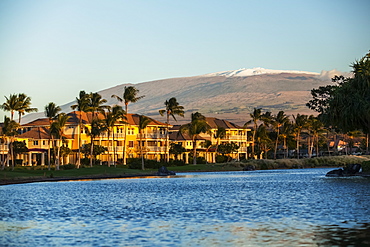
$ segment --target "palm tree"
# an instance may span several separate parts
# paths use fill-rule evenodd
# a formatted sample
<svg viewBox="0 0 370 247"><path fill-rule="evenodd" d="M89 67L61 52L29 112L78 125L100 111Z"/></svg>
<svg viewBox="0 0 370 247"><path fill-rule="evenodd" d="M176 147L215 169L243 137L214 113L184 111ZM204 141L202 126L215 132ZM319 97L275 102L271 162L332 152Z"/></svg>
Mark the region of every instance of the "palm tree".
<svg viewBox="0 0 370 247"><path fill-rule="evenodd" d="M107 130L107 128L103 122L103 121L97 118L93 118L91 122L91 128L87 130L87 133L90 137L90 143L91 141L90 150L90 167L94 166L93 165L93 158L94 144L94 140L95 138L100 136L103 132Z"/></svg>
<svg viewBox="0 0 370 247"><path fill-rule="evenodd" d="M253 128L252 145L252 157L254 157L255 153L255 141L257 129L258 120L259 122L262 118L263 117L261 113L261 108L256 109L255 107L253 113L250 113L250 116L252 119L245 123L244 126L245 127L247 127L247 125L253 122L254 126Z"/></svg>
<svg viewBox="0 0 370 247"><path fill-rule="evenodd" d="M312 155L312 151L314 144L315 140L316 142L316 154L318 157L319 153L319 137L324 133L323 124L318 118L312 115L310 116L309 116L306 127L309 133L309 145L308 143L309 151L309 157L313 156ZM311 136L312 138L311 144L310 142Z"/></svg>
<svg viewBox="0 0 370 247"><path fill-rule="evenodd" d="M146 128L151 121L151 119L143 115L140 115L139 120L139 132L140 140L139 142L140 154L142 162L142 170L145 170L144 164L143 147L142 143L143 137L143 133L142 133L145 128L146 130ZM145 149L145 146L144 147Z"/></svg>
<svg viewBox="0 0 370 247"><path fill-rule="evenodd" d="M180 105L175 97L173 97L168 100L165 101L165 109L161 110L159 110L160 115L163 116L165 112L167 117L166 122L167 127L166 134L166 161L169 162L169 143L168 145L169 139L169 125L170 115L176 122L177 120L175 116L176 115L183 117L184 117L184 107Z"/></svg>
<svg viewBox="0 0 370 247"><path fill-rule="evenodd" d="M51 162L51 155L50 144L51 142L54 143L53 137L50 130L54 119L61 110L62 109L53 102L50 102L49 104L45 106L45 115L49 120L49 136L48 147L49 145L48 152L48 170L50 170ZM53 145L52 145L53 147L55 146ZM55 151L54 154L55 156Z"/></svg>
<svg viewBox="0 0 370 247"><path fill-rule="evenodd" d="M139 90L132 86L128 86L127 88L125 85L124 90L123 96L122 98L116 95L113 95L110 97L115 98L120 102L124 102L125 106L125 111L127 115L128 113L128 105L130 102L134 103L146 96L137 96L137 95L139 92ZM123 155L123 164L126 165L126 156L127 134L127 124L125 124L125 134L124 138Z"/></svg>
<svg viewBox="0 0 370 247"><path fill-rule="evenodd" d="M82 118L82 112L86 112L88 111L88 107L90 94L88 94L84 91L82 89L79 94L79 98L76 97L76 104L72 105L71 107L74 111L76 108L79 112L79 116L78 135L78 151L77 164L77 168L79 168L81 163L81 138Z"/></svg>
<svg viewBox="0 0 370 247"><path fill-rule="evenodd" d="M60 158L60 154L61 144L63 140L64 128L67 122L70 117L64 113L61 113L57 115L54 122L52 122L51 127L51 134L57 139L59 144L58 144L56 157L55 162L55 169L58 170L59 170Z"/></svg>
<svg viewBox="0 0 370 247"><path fill-rule="evenodd" d="M10 94L9 98L5 96L4 96L6 100L0 107L1 109L5 111L9 111L10 113L10 120L13 120L14 118L14 112L18 110L19 108L19 102L17 94Z"/></svg>
<svg viewBox="0 0 370 247"><path fill-rule="evenodd" d="M102 99L102 96L98 93L90 93L90 95L88 99L87 107L87 111L92 113L92 117L93 119L96 118L98 113L100 113L104 114L105 110L109 108L110 107L106 105L102 105L108 101L106 99Z"/></svg>
<svg viewBox="0 0 370 247"><path fill-rule="evenodd" d="M226 129L223 127L218 127L214 135L214 138L217 140L215 152L217 155L218 148L220 143L219 143L221 138L222 139L226 137Z"/></svg>
<svg viewBox="0 0 370 247"><path fill-rule="evenodd" d="M108 138L108 145L114 147L115 146L110 144L110 137L112 132L113 134L113 144L114 142L114 128L116 121L122 118L125 118L124 113L124 112L121 106L116 105L112 107L114 108L108 108L108 111L104 113L105 117L104 120L103 120L107 130ZM108 146L108 167L110 167L111 160L110 149ZM115 166L115 159L114 157L113 162ZM115 157L115 153L114 151L114 156Z"/></svg>
<svg viewBox="0 0 370 247"><path fill-rule="evenodd" d="M267 158L267 154L270 149L271 144L271 140L268 134L267 128L266 125L262 124L260 124L257 129L256 136L256 143L258 144L257 148L258 146L260 156L264 154L265 158Z"/></svg>
<svg viewBox="0 0 370 247"><path fill-rule="evenodd" d="M196 140L199 134L209 132L211 128L206 121L206 119L203 115L198 112L191 114L191 122L180 127L180 133L185 133L189 135L192 140L193 146L193 164L196 165L197 151L196 144Z"/></svg>
<svg viewBox="0 0 370 247"><path fill-rule="evenodd" d="M303 129L306 127L307 123L308 116L306 115L302 115L298 113L297 116L292 115L294 120L293 127L293 131L296 138L296 145L297 159L299 159L300 153L299 147L300 142L300 138L302 130Z"/></svg>
<svg viewBox="0 0 370 247"><path fill-rule="evenodd" d="M281 134L279 135L283 138L284 148L285 149L284 158L287 158L289 155L289 150L287 142L287 140L291 135L293 131L293 126L291 122L289 121L288 121L284 123L281 129Z"/></svg>
<svg viewBox="0 0 370 247"><path fill-rule="evenodd" d="M126 119L127 121L126 113L122 108L121 106L115 105L112 109L112 114L115 116L116 120L117 121L122 124L127 124ZM115 141L114 128L112 132L113 136L113 153L114 151L113 157L114 155L113 160L114 165L116 168L116 152Z"/></svg>
<svg viewBox="0 0 370 247"><path fill-rule="evenodd" d="M22 93L18 94L18 106L16 110L18 111L19 117L18 122L20 125L21 121L21 117L26 113L35 112L39 111L37 110L39 109L30 107L31 103L31 98L24 94L25 93Z"/></svg>
<svg viewBox="0 0 370 247"><path fill-rule="evenodd" d="M274 152L274 159L276 159L276 155L278 146L278 141L280 133L280 129L285 123L289 121L288 115L287 117L284 112L285 111L279 111L277 115L273 117L273 121L272 124L273 125L275 129L277 134L276 135L275 147Z"/></svg>
<svg viewBox="0 0 370 247"><path fill-rule="evenodd" d="M18 134L17 130L19 126L19 124L13 120L5 116L4 119L4 123L2 129L4 135L10 139L10 140L8 143L9 149L9 153L7 154L11 157L12 163L12 170L14 170L15 161L14 152L13 148L14 136ZM5 161L1 169L3 170L5 166Z"/></svg>

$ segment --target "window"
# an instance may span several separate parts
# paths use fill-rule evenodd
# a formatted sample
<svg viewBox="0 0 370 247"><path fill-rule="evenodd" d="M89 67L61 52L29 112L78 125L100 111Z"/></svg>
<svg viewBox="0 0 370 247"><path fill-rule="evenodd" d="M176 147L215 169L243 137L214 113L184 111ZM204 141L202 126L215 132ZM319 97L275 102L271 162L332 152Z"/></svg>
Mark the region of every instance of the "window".
<svg viewBox="0 0 370 247"><path fill-rule="evenodd" d="M38 141L36 139L34 142L33 140L33 145L36 146L38 145Z"/></svg>
<svg viewBox="0 0 370 247"><path fill-rule="evenodd" d="M134 128L128 128L128 135L134 135Z"/></svg>
<svg viewBox="0 0 370 247"><path fill-rule="evenodd" d="M131 148L135 147L134 146L134 142L133 141L129 141L128 146Z"/></svg>
<svg viewBox="0 0 370 247"><path fill-rule="evenodd" d="M42 145L46 145L46 141L44 139L42 142Z"/></svg>
<svg viewBox="0 0 370 247"><path fill-rule="evenodd" d="M159 131L161 135L167 134L166 133L166 129L164 128L160 128Z"/></svg>

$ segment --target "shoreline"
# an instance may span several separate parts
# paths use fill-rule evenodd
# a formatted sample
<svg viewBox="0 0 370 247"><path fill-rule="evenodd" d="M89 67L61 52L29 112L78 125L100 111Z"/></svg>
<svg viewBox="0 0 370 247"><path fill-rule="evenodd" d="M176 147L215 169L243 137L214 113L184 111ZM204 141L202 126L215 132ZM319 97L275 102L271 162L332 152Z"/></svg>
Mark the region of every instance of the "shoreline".
<svg viewBox="0 0 370 247"><path fill-rule="evenodd" d="M191 170L185 171L176 172L176 175L172 175L164 176L158 175L155 173L140 174L110 175L91 175L87 176L69 177L55 177L51 178L49 177L30 177L26 178L12 179L0 180L0 186L16 184L36 183L41 182L56 182L79 181L83 181L113 179L124 179L147 178L160 178L176 176L180 173L197 172L227 172L228 170L216 171L212 170ZM363 177L370 178L370 174L364 173L366 174L361 174L353 175L353 177ZM314 169L312 168L294 168L297 169ZM319 167L322 168L334 168L333 167L326 167ZM280 169L268 169L271 170L282 170ZM236 171L234 170L229 170L230 171ZM239 170L242 171L244 170Z"/></svg>
<svg viewBox="0 0 370 247"><path fill-rule="evenodd" d="M6 185L17 184L31 183L44 182L59 182L68 181L89 180L97 180L110 179L131 178L136 178L157 177L161 177L154 174L132 174L128 175L92 175L88 176L70 177L52 177L54 178L46 177L30 177L26 178L12 179L0 180L0 186Z"/></svg>

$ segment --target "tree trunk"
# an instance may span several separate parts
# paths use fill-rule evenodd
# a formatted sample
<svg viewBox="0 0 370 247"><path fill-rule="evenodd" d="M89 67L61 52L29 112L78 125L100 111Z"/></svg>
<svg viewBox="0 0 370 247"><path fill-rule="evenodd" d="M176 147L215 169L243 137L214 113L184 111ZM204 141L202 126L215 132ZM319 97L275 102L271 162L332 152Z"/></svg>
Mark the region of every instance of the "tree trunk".
<svg viewBox="0 0 370 247"><path fill-rule="evenodd" d="M300 157L299 142L300 136L300 132L297 132L297 138L296 142L297 146L296 147L297 155L297 159L301 158Z"/></svg>
<svg viewBox="0 0 370 247"><path fill-rule="evenodd" d="M288 156L288 150L287 146L286 137L284 137L284 146L285 150L284 154L284 158L287 158Z"/></svg>
<svg viewBox="0 0 370 247"><path fill-rule="evenodd" d="M126 165L127 163L126 151L127 139L127 123L125 123L124 138L123 153L123 165ZM126 116L128 115L128 106L129 105L125 104Z"/></svg>
<svg viewBox="0 0 370 247"><path fill-rule="evenodd" d="M140 130L140 139L139 143L140 153L142 164L142 170L145 170L144 163L143 149L142 144L142 134Z"/></svg>
<svg viewBox="0 0 370 247"><path fill-rule="evenodd" d="M9 145L10 155L12 162L12 171L14 170L15 162L14 158L13 143L13 138L11 138L10 141Z"/></svg>
<svg viewBox="0 0 370 247"><path fill-rule="evenodd" d="M168 164L169 160L169 114L167 111L167 118L166 127L167 125L166 134L166 152L165 150L166 154L166 161Z"/></svg>
<svg viewBox="0 0 370 247"><path fill-rule="evenodd" d="M78 128L78 146L77 163L77 169L79 169L81 164L81 153L80 149L81 147L81 127L82 123L81 121L82 115L81 113L79 114L80 116Z"/></svg>
<svg viewBox="0 0 370 247"><path fill-rule="evenodd" d="M51 150L50 143L51 145L51 140L49 137L48 144L48 168L49 172L51 168Z"/></svg>
<svg viewBox="0 0 370 247"><path fill-rule="evenodd" d="M56 158L56 165L55 170L59 170L60 158L60 151L61 147L60 144L61 140L59 140L57 151Z"/></svg>
<svg viewBox="0 0 370 247"><path fill-rule="evenodd" d="M111 145L110 138L110 132L108 129L108 167L110 167L111 159L110 150L110 145L111 147L110 143Z"/></svg>
<svg viewBox="0 0 370 247"><path fill-rule="evenodd" d="M316 142L317 140L316 145L316 157L319 157L319 138L317 135L317 139Z"/></svg>
<svg viewBox="0 0 370 247"><path fill-rule="evenodd" d="M196 158L197 153L196 146L196 140L193 140L193 165L196 165L197 163L196 159L197 157Z"/></svg>
<svg viewBox="0 0 370 247"><path fill-rule="evenodd" d="M112 136L113 142L113 146L112 144L113 148L113 164L115 168L116 166L116 151L115 142L114 127L113 129Z"/></svg>
<svg viewBox="0 0 370 247"><path fill-rule="evenodd" d="M255 138L257 130L257 124L255 121L254 125L254 129L252 139L253 139L252 142L252 159L254 159L255 153Z"/></svg>
<svg viewBox="0 0 370 247"><path fill-rule="evenodd" d="M274 155L274 159L276 159L276 157L278 145L279 131L279 127L277 130L277 135L275 145Z"/></svg>
<svg viewBox="0 0 370 247"><path fill-rule="evenodd" d="M94 144L93 141L93 137L91 137L91 141L90 154L90 167L94 166L93 165L93 148Z"/></svg>

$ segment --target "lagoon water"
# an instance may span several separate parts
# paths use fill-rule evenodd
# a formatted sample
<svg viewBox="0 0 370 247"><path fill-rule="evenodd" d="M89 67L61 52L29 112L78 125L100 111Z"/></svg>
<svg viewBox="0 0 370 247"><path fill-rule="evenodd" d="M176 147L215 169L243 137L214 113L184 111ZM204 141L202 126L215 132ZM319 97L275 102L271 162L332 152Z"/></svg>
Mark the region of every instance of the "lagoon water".
<svg viewBox="0 0 370 247"><path fill-rule="evenodd" d="M328 178L324 175L331 169L299 169L297 170L279 170L236 172L202 173L185 173L173 178L152 178L36 183L0 186L0 246L352 246L370 245L370 178Z"/></svg>

